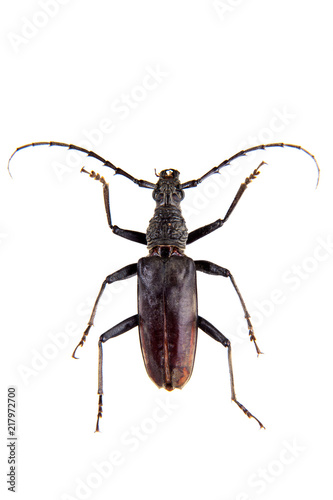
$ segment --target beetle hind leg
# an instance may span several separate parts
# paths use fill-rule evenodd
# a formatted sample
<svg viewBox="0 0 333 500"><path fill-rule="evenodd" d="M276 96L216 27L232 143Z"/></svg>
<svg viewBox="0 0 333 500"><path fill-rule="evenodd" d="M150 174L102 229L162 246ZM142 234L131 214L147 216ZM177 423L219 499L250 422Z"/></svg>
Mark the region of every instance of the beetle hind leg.
<svg viewBox="0 0 333 500"><path fill-rule="evenodd" d="M103 401L102 397L104 393L103 392L103 351L102 344L108 340L128 331L139 325L139 319L138 314L130 317L116 325L109 330L104 333L100 337L98 345L99 349L98 370L98 410L96 426L95 432L99 432L99 422L103 412Z"/></svg>
<svg viewBox="0 0 333 500"><path fill-rule="evenodd" d="M209 322L202 317L198 316L198 327L210 336L215 340L223 344L223 346L228 348L228 359L230 379L231 393L231 400L236 403L239 408L243 411L248 418L254 418L258 423L261 428L265 428L263 424L250 412L248 411L246 407L237 400L235 391L234 382L234 378L232 365L231 344L229 340L215 327Z"/></svg>
<svg viewBox="0 0 333 500"><path fill-rule="evenodd" d="M254 418L258 423L260 427L265 429L264 425L259 421L257 417L255 417L252 413L248 411L246 407L239 402L236 397L234 385L234 380L232 364L231 345L230 341L229 340L228 351L228 360L230 377L231 391L231 398L245 414L249 418Z"/></svg>

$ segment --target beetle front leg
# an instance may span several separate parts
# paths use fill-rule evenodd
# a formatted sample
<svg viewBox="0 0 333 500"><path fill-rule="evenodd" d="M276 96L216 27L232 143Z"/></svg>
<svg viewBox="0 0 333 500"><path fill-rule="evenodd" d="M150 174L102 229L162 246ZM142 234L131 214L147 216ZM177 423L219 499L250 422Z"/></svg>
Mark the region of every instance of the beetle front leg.
<svg viewBox="0 0 333 500"><path fill-rule="evenodd" d="M117 226L112 224L110 205L109 186L105 179L97 173L93 171L89 172L82 167L81 172L88 174L92 178L102 183L103 187L103 195L104 203L108 224L114 234L115 234L129 240L146 245L147 245L146 234L137 231L122 229Z"/></svg>
<svg viewBox="0 0 333 500"><path fill-rule="evenodd" d="M223 226L230 216L250 182L256 178L260 173L259 169L262 165L267 163L263 161L245 180L241 185L224 218L222 219L218 219L214 222L210 224L201 227L189 233L187 241L187 244L193 243L195 241L209 234L219 228Z"/></svg>
<svg viewBox="0 0 333 500"><path fill-rule="evenodd" d="M250 315L247 309L243 298L233 277L229 270L211 262L201 260L203 261L195 261L196 269L198 271L213 275L226 277L230 278L231 281L238 296L242 306L247 323L249 331L250 341L253 341L256 349L257 355L262 354L256 342L256 338L254 334L253 326L250 319Z"/></svg>
<svg viewBox="0 0 333 500"><path fill-rule="evenodd" d="M232 365L231 344L229 340L215 327L209 322L202 317L198 316L198 327L210 336L215 340L223 344L223 346L228 348L228 359L230 379L231 391L231 398L238 406L249 418L253 418L257 421L261 428L265 428L261 422L243 405L237 400L235 391L233 369Z"/></svg>
<svg viewBox="0 0 333 500"><path fill-rule="evenodd" d="M103 402L102 398L103 394L103 354L102 343L106 342L106 341L130 330L137 326L138 326L139 320L138 314L126 319L103 334L100 337L98 345L99 349L98 374L98 412L97 419L96 428L95 432L99 432L99 421L102 416L103 408Z"/></svg>
<svg viewBox="0 0 333 500"><path fill-rule="evenodd" d="M137 274L137 264L136 263L127 266L109 275L104 281L97 297L89 320L88 325L84 332L80 341L74 350L72 357L78 359L75 355L76 351L78 347L82 347L90 330L93 325L94 320L98 304L101 297L107 284L110 284L122 280L129 278Z"/></svg>

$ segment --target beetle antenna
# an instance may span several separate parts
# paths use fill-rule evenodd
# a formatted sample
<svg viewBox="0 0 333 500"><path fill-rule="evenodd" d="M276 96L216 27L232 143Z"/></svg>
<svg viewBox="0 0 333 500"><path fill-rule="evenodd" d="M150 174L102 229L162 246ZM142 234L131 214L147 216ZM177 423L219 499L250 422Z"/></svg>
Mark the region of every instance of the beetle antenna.
<svg viewBox="0 0 333 500"><path fill-rule="evenodd" d="M156 167L154 170L155 176L159 178L161 176L157 173L156 169Z"/></svg>
<svg viewBox="0 0 333 500"><path fill-rule="evenodd" d="M297 145L292 144L280 143L272 143L270 144L264 144L246 149L239 152L227 159L222 162L218 166L214 167L201 177L195 180L185 182L181 185L181 189L185 189L195 187L200 183L211 175L215 173L219 173L220 169L230 164L231 162L240 157L245 156L249 153L258 150L265 150L266 148L279 147L283 147L294 148L300 150L304 152L312 158L316 165L317 171L317 176L316 189L319 182L320 173L320 169L315 156L308 151L302 147Z"/></svg>
<svg viewBox="0 0 333 500"><path fill-rule="evenodd" d="M94 152L81 147L76 145L59 142L53 142L41 142L31 143L18 147L10 157L8 162L7 169L11 178L12 176L10 170L10 163L15 154L19 151L26 148L31 147L48 145L49 146L57 146L64 147L70 150L75 150L84 153L88 156L92 157L101 162L105 166L110 168L114 170L115 174L122 175L141 187L152 189L156 188L154 184L144 180L137 179L130 174L123 170L117 167L110 162Z"/></svg>

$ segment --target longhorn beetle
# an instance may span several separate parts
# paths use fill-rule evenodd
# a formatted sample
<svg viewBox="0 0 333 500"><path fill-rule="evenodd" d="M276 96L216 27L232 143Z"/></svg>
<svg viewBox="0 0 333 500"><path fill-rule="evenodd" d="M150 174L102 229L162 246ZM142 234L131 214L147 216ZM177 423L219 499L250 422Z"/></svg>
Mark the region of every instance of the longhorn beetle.
<svg viewBox="0 0 333 500"><path fill-rule="evenodd" d="M317 185L319 180L319 167L314 156L302 147L293 144L275 143L256 146L240 151L210 170L199 178L181 183L179 177L180 173L173 169L164 170L157 174L158 180L156 184L145 180L140 180L93 152L75 145L57 142L37 142L18 147L9 159L8 166L16 152L27 147L44 145L64 147L82 152L98 161L141 187L153 190L153 198L156 203L154 214L145 233L120 228L112 223L109 199L109 188L104 178L94 171L89 172L82 167L81 172L102 183L105 207L108 224L114 234L135 242L146 245L149 253L136 263L128 265L106 277L97 296L88 324L72 356L76 358L77 347L82 347L93 324L98 304L106 285L138 275L138 313L124 320L101 335L99 339L98 384L98 409L96 432L99 432L99 421L102 416L103 374L103 343L138 326L142 353L147 373L156 385L170 391L176 388L182 388L190 378L193 369L197 340L197 332L199 328L227 348L231 390L231 398L249 418L253 417L258 423L260 428L264 428L263 424L237 400L235 393L230 341L210 322L198 315L197 304L196 271L229 278L239 298L247 322L250 339L254 344L258 356L261 352L256 341L249 313L233 276L229 270L206 260L194 261L184 254L185 246L209 234L222 226L228 219L248 186L259 174L264 161L250 174L240 186L224 218L211 223L188 233L181 211L180 204L184 197L184 190L196 187L202 182L236 159L257 150L275 147L295 148L308 154L315 162L318 173Z"/></svg>

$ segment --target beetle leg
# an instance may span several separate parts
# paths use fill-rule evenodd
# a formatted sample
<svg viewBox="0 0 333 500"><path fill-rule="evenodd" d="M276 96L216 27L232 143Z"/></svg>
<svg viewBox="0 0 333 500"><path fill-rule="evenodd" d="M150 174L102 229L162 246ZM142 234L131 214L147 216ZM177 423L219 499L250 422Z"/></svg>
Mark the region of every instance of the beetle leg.
<svg viewBox="0 0 333 500"><path fill-rule="evenodd" d="M101 297L107 284L110 284L122 280L129 278L137 274L137 264L135 263L127 266L109 275L104 281L97 297L89 320L88 325L84 332L80 341L76 347L72 355L73 358L78 359L75 355L76 351L78 347L82 347L90 330L93 325L94 320L98 304Z"/></svg>
<svg viewBox="0 0 333 500"><path fill-rule="evenodd" d="M267 163L263 161L245 180L240 186L233 201L232 202L224 218L222 219L218 219L214 222L210 224L201 227L189 233L187 241L187 245L209 234L219 228L223 226L230 216L250 182L256 178L260 173L260 168L263 164Z"/></svg>
<svg viewBox="0 0 333 500"><path fill-rule="evenodd" d="M228 359L230 379L231 391L231 398L238 406L249 418L253 418L257 421L261 428L265 428L261 422L251 413L247 409L244 405L243 405L237 400L234 385L234 378L232 365L231 344L229 340L215 327L209 322L202 317L198 316L198 327L210 336L215 340L223 344L223 346L228 348Z"/></svg>
<svg viewBox="0 0 333 500"><path fill-rule="evenodd" d="M144 244L146 247L147 243L146 234L144 233L132 230L128 230L117 227L119 226L114 225L112 228L113 233L126 239L139 243Z"/></svg>
<svg viewBox="0 0 333 500"><path fill-rule="evenodd" d="M137 326L138 326L139 320L138 314L137 314L129 318L128 318L110 329L100 336L99 343L98 342L99 350L98 373L98 394L99 398L98 403L98 412L97 419L96 428L95 432L99 432L99 421L102 416L103 408L103 403L102 399L103 391L103 356L102 343L106 342L106 341L130 330Z"/></svg>
<svg viewBox="0 0 333 500"><path fill-rule="evenodd" d="M233 277L229 270L211 262L202 260L200 261L195 261L196 269L198 271L213 275L226 277L230 278L232 283L241 303L247 323L249 331L250 341L253 341L257 352L257 355L262 354L256 342L256 338L254 334L253 326L251 322L250 315L247 309L243 298Z"/></svg>
<svg viewBox="0 0 333 500"><path fill-rule="evenodd" d="M103 195L104 203L108 224L114 234L135 242L147 245L146 234L137 231L129 230L122 229L117 226L112 224L110 205L109 186L103 177L93 171L89 172L82 167L81 172L88 174L92 178L102 183L103 187Z"/></svg>

